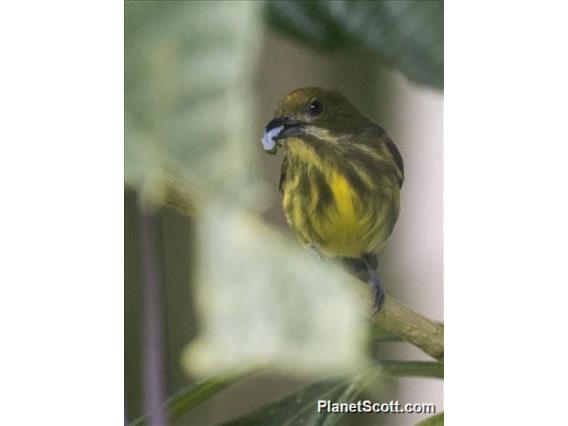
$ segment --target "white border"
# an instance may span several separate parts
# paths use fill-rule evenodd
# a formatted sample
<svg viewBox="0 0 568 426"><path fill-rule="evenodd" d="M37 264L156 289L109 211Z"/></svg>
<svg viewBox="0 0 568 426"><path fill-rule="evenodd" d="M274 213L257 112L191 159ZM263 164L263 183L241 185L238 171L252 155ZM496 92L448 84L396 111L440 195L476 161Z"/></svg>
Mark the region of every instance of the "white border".
<svg viewBox="0 0 568 426"><path fill-rule="evenodd" d="M0 15L0 39L2 43L0 153L1 215L0 321L2 345L0 364L2 424L118 424L123 418L122 170L123 66L122 2L11 2L3 5ZM564 417L567 348L564 342L568 296L566 254L568 208L566 204L567 161L566 110L568 66L566 60L566 8L561 2L448 2L446 6L445 176L446 318L446 417L450 424L558 424Z"/></svg>
<svg viewBox="0 0 568 426"><path fill-rule="evenodd" d="M445 278L446 382L445 395L446 419L449 425L510 424L560 424L565 421L567 366L566 329L568 308L567 197L568 132L566 128L567 117L568 81L566 6L560 2L445 2Z"/></svg>
<svg viewBox="0 0 568 426"><path fill-rule="evenodd" d="M0 225L1 262L0 273L0 387L1 423L10 426L21 424L96 425L122 424L123 415L123 3L114 1L92 2L26 2L4 2L0 11L0 36L2 64L0 68L0 99L2 104L0 131L0 179L2 203Z"/></svg>

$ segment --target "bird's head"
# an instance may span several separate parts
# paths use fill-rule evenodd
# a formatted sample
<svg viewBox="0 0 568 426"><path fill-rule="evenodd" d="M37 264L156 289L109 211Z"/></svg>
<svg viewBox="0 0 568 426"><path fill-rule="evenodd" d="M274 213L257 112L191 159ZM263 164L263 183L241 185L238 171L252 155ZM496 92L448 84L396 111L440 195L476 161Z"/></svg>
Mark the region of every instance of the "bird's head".
<svg viewBox="0 0 568 426"><path fill-rule="evenodd" d="M327 90L313 87L298 89L287 95L278 105L272 120L267 124L262 141L265 150L271 154L276 154L279 142L291 137L298 137L304 134L316 134L322 130L338 134L359 128L369 123L369 119L358 110L350 101L337 91Z"/></svg>

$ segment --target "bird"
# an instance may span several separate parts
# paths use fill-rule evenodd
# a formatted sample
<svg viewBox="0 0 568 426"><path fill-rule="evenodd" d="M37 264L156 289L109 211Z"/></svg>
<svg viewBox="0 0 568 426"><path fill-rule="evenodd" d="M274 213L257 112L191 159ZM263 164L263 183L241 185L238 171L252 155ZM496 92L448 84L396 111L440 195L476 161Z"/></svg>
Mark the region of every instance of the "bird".
<svg viewBox="0 0 568 426"><path fill-rule="evenodd" d="M279 102L272 118L266 126L262 140L264 151L275 155L279 149L285 150L278 187L282 194L282 204L286 220L303 245L311 249L324 258L337 260L353 274L368 283L373 301L373 313L379 312L384 305L385 293L378 271L378 253L392 233L400 212L400 193L404 179L403 159L398 149L385 130L360 111L341 92L314 87L293 90Z"/></svg>

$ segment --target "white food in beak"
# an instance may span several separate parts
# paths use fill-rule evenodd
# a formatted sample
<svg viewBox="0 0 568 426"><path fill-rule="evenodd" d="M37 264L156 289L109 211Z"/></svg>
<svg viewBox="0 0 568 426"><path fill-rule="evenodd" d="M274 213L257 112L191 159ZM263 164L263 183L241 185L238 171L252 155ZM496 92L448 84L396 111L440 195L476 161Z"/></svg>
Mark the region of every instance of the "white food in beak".
<svg viewBox="0 0 568 426"><path fill-rule="evenodd" d="M275 138L278 137L279 133L283 130L284 126L279 126L274 128L269 131L265 132L263 136L262 141L263 146L266 151L270 151L274 149L276 145L276 143Z"/></svg>

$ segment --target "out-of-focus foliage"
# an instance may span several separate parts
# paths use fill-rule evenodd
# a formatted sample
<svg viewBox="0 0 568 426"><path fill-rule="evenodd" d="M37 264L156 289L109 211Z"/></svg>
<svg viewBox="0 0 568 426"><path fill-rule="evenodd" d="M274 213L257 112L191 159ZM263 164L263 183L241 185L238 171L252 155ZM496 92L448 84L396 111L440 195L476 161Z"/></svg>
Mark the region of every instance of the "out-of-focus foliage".
<svg viewBox="0 0 568 426"><path fill-rule="evenodd" d="M203 212L199 230L200 256L198 279L197 307L204 321L202 337L190 345L184 357L184 364L191 373L204 374L243 366L268 365L290 374L335 373L357 369L366 363L366 339L368 329L362 300L352 288L345 285L343 274L322 262L317 262L311 254L285 241L245 213L233 211L229 205L212 205Z"/></svg>
<svg viewBox="0 0 568 426"><path fill-rule="evenodd" d="M265 11L269 27L293 37L302 43L326 52L342 50L366 49L375 54L382 63L396 67L411 80L441 88L443 84L443 1L404 0L384 1L350 0L315 0L307 1L283 0L267 2Z"/></svg>
<svg viewBox="0 0 568 426"><path fill-rule="evenodd" d="M183 360L189 372L202 375L242 366L263 363L294 373L334 371L357 368L364 362L366 330L361 301L326 264L318 264L297 245L289 245L263 227L255 226L251 170L260 161L254 154L262 151L260 143L252 137L252 71L257 58L260 11L258 2L126 2L126 181L152 201L160 202L162 183L170 174L190 190L195 206L197 268L196 287L202 334L191 346Z"/></svg>
<svg viewBox="0 0 568 426"><path fill-rule="evenodd" d="M424 420L417 425L418 426L443 426L444 424L444 414L442 411L442 413L432 416Z"/></svg>
<svg viewBox="0 0 568 426"><path fill-rule="evenodd" d="M125 3L125 181L155 202L161 199L161 180L166 171L190 184L191 189L204 195L212 189L243 198L253 182L251 166L257 147L253 142L253 130L250 125L253 114L253 97L251 91L251 81L257 57L260 34L259 25L259 4L255 2L193 2L143 1Z"/></svg>
<svg viewBox="0 0 568 426"><path fill-rule="evenodd" d="M344 415L344 413L319 413L317 409L318 400L330 400L335 403L348 403L353 401L369 383L377 378L380 374L380 369L375 369L353 378L340 378L323 380L311 384L302 389L268 405L240 419L225 424L224 426L247 426L280 425L331 426L336 425Z"/></svg>
<svg viewBox="0 0 568 426"><path fill-rule="evenodd" d="M169 422L174 422L182 417L189 411L203 402L208 398L219 392L236 381L246 376L247 372L233 372L219 374L203 380L187 388L183 389L170 397L166 402L164 407L167 413ZM130 424L130 426L139 426L148 425L148 416L142 416Z"/></svg>
<svg viewBox="0 0 568 426"><path fill-rule="evenodd" d="M353 377L346 377L323 380L309 385L279 400L262 407L250 414L226 424L225 426L250 426L277 425L332 426L337 424L345 413L317 412L317 402L329 400L335 403L352 403L370 383L385 376L404 376L443 377L443 364L436 362L422 362L384 361ZM434 425L443 424L443 416L442 423L431 423Z"/></svg>

